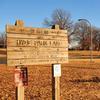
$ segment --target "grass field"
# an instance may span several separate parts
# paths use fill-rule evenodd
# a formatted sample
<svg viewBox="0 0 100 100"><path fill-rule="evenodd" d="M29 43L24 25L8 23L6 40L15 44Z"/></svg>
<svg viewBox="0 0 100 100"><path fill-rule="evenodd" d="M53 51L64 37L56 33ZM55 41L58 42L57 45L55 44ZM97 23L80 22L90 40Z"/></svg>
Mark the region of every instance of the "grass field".
<svg viewBox="0 0 100 100"><path fill-rule="evenodd" d="M61 100L100 100L100 64L95 63L91 64L87 62L72 62L74 63L64 64L63 63L62 67L61 85ZM42 66L42 65L40 66L28 66L28 86L25 87L25 100L52 100L52 94L54 91L52 88L54 84L52 82L52 66L50 65L46 65ZM6 65L2 65L1 63L0 68L0 100L15 100L15 93L14 76L14 67L7 67Z"/></svg>
<svg viewBox="0 0 100 100"><path fill-rule="evenodd" d="M90 51L69 51L69 55L78 56L89 56L90 55ZM100 56L100 51L92 51L92 55L95 56Z"/></svg>
<svg viewBox="0 0 100 100"><path fill-rule="evenodd" d="M90 63L90 59L70 59L68 64L62 64L62 75L60 81L61 96L61 100L100 100L100 63L99 59L94 59L92 63ZM52 88L54 85L52 81L53 80L52 71L52 66L50 65L40 65L38 66L27 66L28 68L28 86L25 87L25 100L52 100L52 96L54 92L53 88ZM14 74L14 67L7 67L6 64L0 64L0 100L16 100L15 97L15 91ZM69 51L69 56L76 54L77 56L80 55L88 55L88 52L84 51ZM99 56L99 52L94 52L95 55ZM5 49L1 55L6 55L5 51Z"/></svg>
<svg viewBox="0 0 100 100"><path fill-rule="evenodd" d="M69 62L72 61L70 62L75 61L90 61L90 57L91 59L90 55L90 51L69 51L68 54L69 58ZM0 49L0 63L3 64L6 62L6 49ZM92 51L92 55L94 63L95 62L100 62L100 51Z"/></svg>

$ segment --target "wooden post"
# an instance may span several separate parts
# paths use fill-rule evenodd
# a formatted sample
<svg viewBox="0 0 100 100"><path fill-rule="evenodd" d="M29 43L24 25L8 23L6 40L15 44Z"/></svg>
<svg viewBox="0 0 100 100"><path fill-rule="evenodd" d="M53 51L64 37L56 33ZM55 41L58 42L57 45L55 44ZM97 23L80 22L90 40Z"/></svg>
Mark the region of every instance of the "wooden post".
<svg viewBox="0 0 100 100"><path fill-rule="evenodd" d="M55 77L55 100L60 100L60 77Z"/></svg>
<svg viewBox="0 0 100 100"><path fill-rule="evenodd" d="M59 64L54 64L53 67L54 73L55 83L54 81L55 85L54 83L55 87L55 100L60 100L60 82L61 70L61 65Z"/></svg>
<svg viewBox="0 0 100 100"><path fill-rule="evenodd" d="M24 26L24 22L21 20L16 20L15 25L16 26L23 27Z"/></svg>
<svg viewBox="0 0 100 100"><path fill-rule="evenodd" d="M17 98L16 96L17 99L15 100L24 100L24 86L18 86L17 89Z"/></svg>
<svg viewBox="0 0 100 100"><path fill-rule="evenodd" d="M60 30L59 25L55 24L57 25L53 25L52 28L52 29L56 29L59 30L59 28Z"/></svg>
<svg viewBox="0 0 100 100"><path fill-rule="evenodd" d="M16 91L16 100L24 100L24 88L22 78L21 67L16 67L15 70L15 77Z"/></svg>

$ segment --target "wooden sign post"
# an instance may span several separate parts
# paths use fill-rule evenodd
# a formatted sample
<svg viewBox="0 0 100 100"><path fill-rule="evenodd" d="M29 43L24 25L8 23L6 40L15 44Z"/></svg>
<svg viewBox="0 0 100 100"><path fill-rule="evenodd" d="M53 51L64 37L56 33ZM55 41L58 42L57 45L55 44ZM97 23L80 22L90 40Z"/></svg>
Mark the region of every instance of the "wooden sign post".
<svg viewBox="0 0 100 100"><path fill-rule="evenodd" d="M59 64L54 64L53 67L54 72L55 84L55 100L60 100L60 82L61 70L61 65Z"/></svg>
<svg viewBox="0 0 100 100"><path fill-rule="evenodd" d="M15 100L24 100L24 86L19 86L15 89L17 89L17 94L16 98L18 99Z"/></svg>
<svg viewBox="0 0 100 100"><path fill-rule="evenodd" d="M21 68L20 67L16 67L15 70L15 78L16 92L16 100L24 100L24 88L22 78Z"/></svg>
<svg viewBox="0 0 100 100"><path fill-rule="evenodd" d="M55 100L60 100L60 86L61 66L60 64L63 63L67 63L68 61L68 43L67 34L67 30L61 30L59 29L59 25L55 25L51 28L53 29L41 28L36 28L28 27L24 27L24 22L19 20L17 20L15 24L16 25L8 25L6 26L7 40L7 65L10 66L14 66L31 65L48 64L54 64L54 69L55 85ZM24 98L23 93L24 95L24 89L23 84L26 80L27 83L27 77L25 81L24 78L21 80L19 79L18 92L18 100L24 100ZM23 69L18 69L22 76L23 75L22 73L26 72L21 70ZM61 63L59 64L55 64L56 63ZM18 74L19 76L21 75L19 74ZM18 81L17 79L16 83Z"/></svg>
<svg viewBox="0 0 100 100"><path fill-rule="evenodd" d="M28 85L28 76L27 67L19 67L21 66L15 68L15 78L16 92L16 100L24 100L24 86Z"/></svg>
<svg viewBox="0 0 100 100"><path fill-rule="evenodd" d="M32 65L47 64L53 64L57 63L58 60L60 64L61 63L67 63L68 61L68 46L67 31L65 30L60 30L58 26L59 25L54 25L56 26L52 29L42 28L38 28L24 27L23 25L23 21L16 21L16 24L14 25L8 25L6 26L7 38L7 65L10 66L28 65ZM59 51L59 54L56 52Z"/></svg>

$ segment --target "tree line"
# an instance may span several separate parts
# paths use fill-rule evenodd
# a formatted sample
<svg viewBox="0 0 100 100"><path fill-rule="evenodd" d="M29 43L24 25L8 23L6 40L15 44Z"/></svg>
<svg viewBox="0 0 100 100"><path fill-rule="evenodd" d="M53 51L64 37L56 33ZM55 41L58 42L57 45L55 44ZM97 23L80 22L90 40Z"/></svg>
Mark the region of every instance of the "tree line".
<svg viewBox="0 0 100 100"><path fill-rule="evenodd" d="M88 23L85 21L78 21L76 22L72 21L71 16L72 15L68 12L62 9L55 9L51 15L51 18L45 18L43 22L43 25L46 27L51 27L56 24L58 24L61 30L62 29L66 30L69 32L67 33L69 45L69 49L78 50L90 50L91 48L90 49L91 45L91 31L92 33L92 49L94 50L98 50L99 52L100 48L100 28L98 28L94 26L90 26L89 23ZM1 32L3 33L0 33L0 47L6 47L6 36L5 32Z"/></svg>
<svg viewBox="0 0 100 100"><path fill-rule="evenodd" d="M6 33L4 32L0 32L0 48L6 48Z"/></svg>
<svg viewBox="0 0 100 100"><path fill-rule="evenodd" d="M58 24L60 27L60 29L64 29L68 31L68 32L67 36L68 34L69 45L70 45L69 49L84 50L90 50L91 48L91 39L92 41L92 49L94 50L98 50L99 52L100 48L100 29L96 27L91 25L86 21L82 20L83 21L78 21L74 23L71 18L71 14L68 12L62 9L58 9L54 10L52 14L50 20L49 18L45 18L44 21L44 25L48 27L53 26L51 25ZM91 32L92 34L92 40L91 37Z"/></svg>

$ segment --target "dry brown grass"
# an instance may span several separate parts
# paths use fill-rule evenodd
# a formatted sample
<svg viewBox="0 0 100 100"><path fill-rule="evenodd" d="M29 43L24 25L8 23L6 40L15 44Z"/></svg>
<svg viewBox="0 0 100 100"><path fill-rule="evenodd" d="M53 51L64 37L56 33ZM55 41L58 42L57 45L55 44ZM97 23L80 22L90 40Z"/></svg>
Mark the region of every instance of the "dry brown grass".
<svg viewBox="0 0 100 100"><path fill-rule="evenodd" d="M69 51L69 55L74 56L89 56L90 55L90 51L78 51L74 50L76 51L72 50L74 51ZM92 55L96 56L100 56L100 51L92 51Z"/></svg>
<svg viewBox="0 0 100 100"><path fill-rule="evenodd" d="M89 59L70 59L68 64L62 64L62 73L60 86L61 88L61 100L100 100L100 60L98 59L93 60L93 61L91 64ZM38 66L27 66L28 68L28 76L29 80L28 82L28 86L25 87L25 100L52 100L52 93L54 93L54 91L52 88L54 85L55 84L51 81L53 80L52 75L52 66L50 65L40 65ZM15 100L15 92L14 75L14 67L7 67L6 65L2 64L0 64L0 100ZM73 52L72 50L72 54L77 53L78 53L78 51L76 52L77 51ZM87 53L82 51L84 55L87 55ZM80 55L81 52L79 52L79 55ZM71 53L70 51L69 53Z"/></svg>
<svg viewBox="0 0 100 100"><path fill-rule="evenodd" d="M67 64L63 64L62 67L61 85L61 100L99 100L100 98L100 63L93 63L81 61L82 62L77 62L73 61L75 62L70 62ZM29 80L28 82L28 86L25 87L25 100L52 100L52 93L55 91L51 89L54 84L52 82L52 66L50 65L40 65L38 66L28 66L28 76ZM14 76L14 67L8 67L5 65L0 65L0 100L15 100L15 93Z"/></svg>

